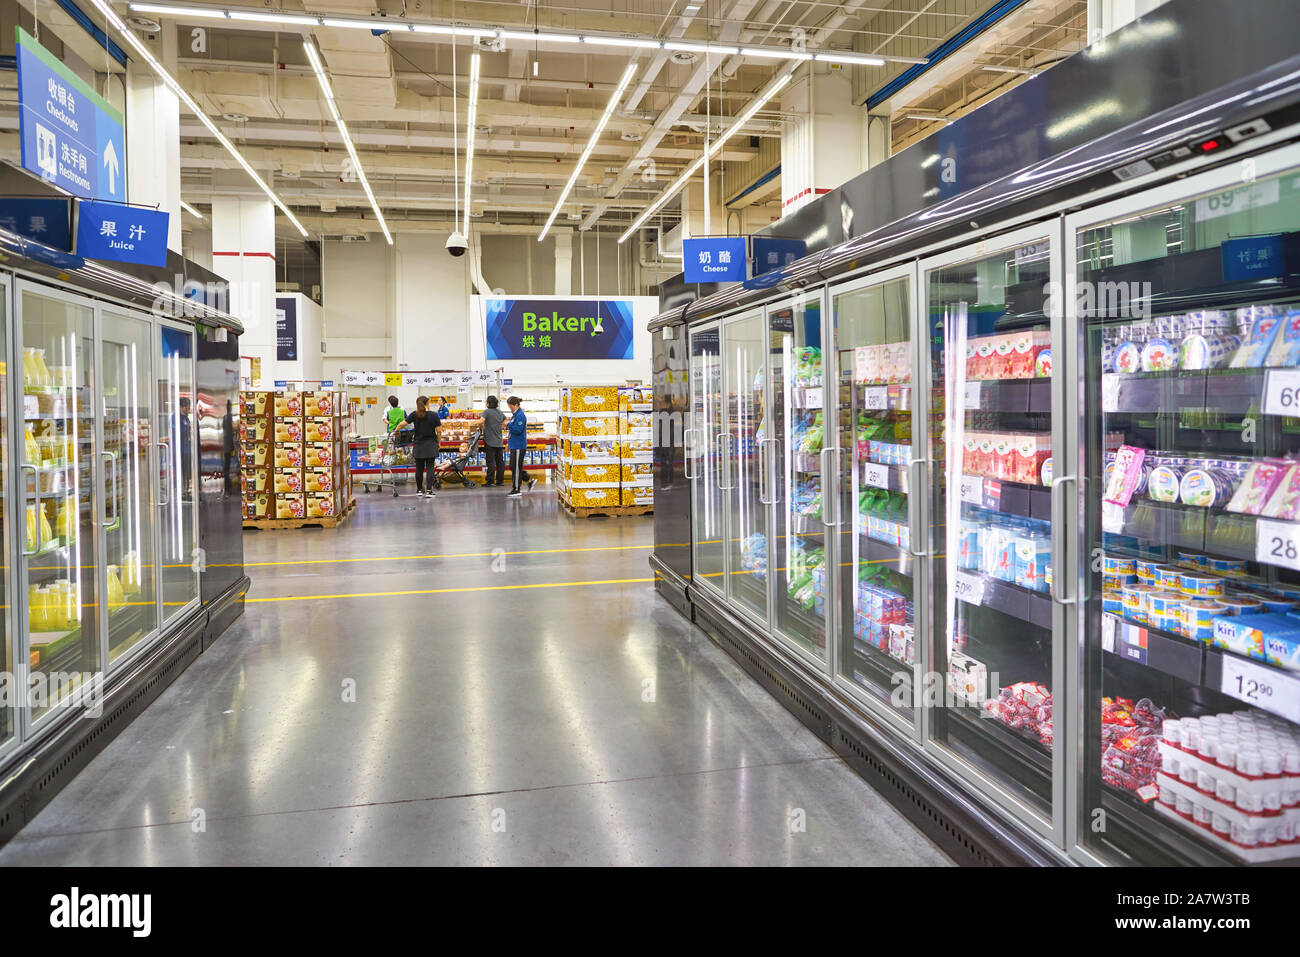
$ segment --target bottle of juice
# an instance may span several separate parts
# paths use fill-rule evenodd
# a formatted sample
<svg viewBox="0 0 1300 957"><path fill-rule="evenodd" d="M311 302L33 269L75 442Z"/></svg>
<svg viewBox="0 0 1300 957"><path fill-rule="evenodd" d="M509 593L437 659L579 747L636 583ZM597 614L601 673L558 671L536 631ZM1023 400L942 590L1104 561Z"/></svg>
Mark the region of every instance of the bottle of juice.
<svg viewBox="0 0 1300 957"><path fill-rule="evenodd" d="M25 457L27 464L39 465L41 458L40 448L33 434L30 423L25 425L24 440Z"/></svg>
<svg viewBox="0 0 1300 957"><path fill-rule="evenodd" d="M125 596L123 586L119 578L117 565L107 565L107 581L108 585L107 596L110 609L121 607L125 602Z"/></svg>
<svg viewBox="0 0 1300 957"><path fill-rule="evenodd" d="M53 539L53 532L48 518L43 507L39 507L37 511L40 524L41 540L48 544Z"/></svg>
<svg viewBox="0 0 1300 957"><path fill-rule="evenodd" d="M49 602L49 593L45 587L31 586L29 590L29 620L30 630L34 632L41 632L51 630Z"/></svg>
<svg viewBox="0 0 1300 957"><path fill-rule="evenodd" d="M51 388L53 382L51 374L45 362L44 349L33 349L33 355L37 377L37 385L41 388L46 389Z"/></svg>
<svg viewBox="0 0 1300 957"><path fill-rule="evenodd" d="M23 353L24 386L27 391L35 390L37 386L37 371L34 359L34 349L30 348L24 348Z"/></svg>
<svg viewBox="0 0 1300 957"><path fill-rule="evenodd" d="M56 523L56 531L64 544L70 544L75 537L76 527L76 519L72 497L65 497L58 513Z"/></svg>

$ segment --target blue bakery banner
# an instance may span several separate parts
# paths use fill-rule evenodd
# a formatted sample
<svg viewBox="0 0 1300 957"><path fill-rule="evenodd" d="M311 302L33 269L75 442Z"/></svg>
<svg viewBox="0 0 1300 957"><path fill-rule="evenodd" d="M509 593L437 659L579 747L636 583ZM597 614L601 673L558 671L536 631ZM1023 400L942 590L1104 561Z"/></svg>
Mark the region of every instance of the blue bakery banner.
<svg viewBox="0 0 1300 957"><path fill-rule="evenodd" d="M86 258L158 266L166 266L169 213L146 208L82 200L77 205L77 254Z"/></svg>
<svg viewBox="0 0 1300 957"><path fill-rule="evenodd" d="M709 237L683 240L683 257L684 279L686 283L731 282L743 281L748 278L747 243L745 237Z"/></svg>
<svg viewBox="0 0 1300 957"><path fill-rule="evenodd" d="M633 359L633 309L632 300L486 298L484 302L485 316L486 356L488 360L513 359Z"/></svg>
<svg viewBox="0 0 1300 957"><path fill-rule="evenodd" d="M16 26L21 166L75 196L120 202L126 200L126 148L122 114L25 31Z"/></svg>

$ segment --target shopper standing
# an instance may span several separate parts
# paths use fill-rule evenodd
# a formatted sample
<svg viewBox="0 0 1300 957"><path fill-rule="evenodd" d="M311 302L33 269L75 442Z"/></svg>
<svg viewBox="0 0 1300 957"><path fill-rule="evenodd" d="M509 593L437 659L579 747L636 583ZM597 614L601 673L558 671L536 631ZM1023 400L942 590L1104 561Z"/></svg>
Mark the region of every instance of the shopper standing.
<svg viewBox="0 0 1300 957"><path fill-rule="evenodd" d="M486 400L486 408L481 417L483 424L483 439L485 462L485 486L500 486L504 484L504 455L502 427L506 416L499 408L499 398L494 395L489 395Z"/></svg>
<svg viewBox="0 0 1300 957"><path fill-rule="evenodd" d="M420 396L417 400L417 409L405 417L404 421L412 425L414 432L414 444L413 453L417 491L418 496L432 498L436 494L432 488L432 481L435 461L439 451L438 429L440 424L439 416L428 408L429 402L428 397ZM429 480L429 489L425 489L426 474Z"/></svg>
<svg viewBox="0 0 1300 957"><path fill-rule="evenodd" d="M386 412L388 432L392 432L402 426L406 419L406 412L400 407L398 397L394 395L390 395L388 399L390 407Z"/></svg>
<svg viewBox="0 0 1300 957"><path fill-rule="evenodd" d="M440 398L440 405L437 412L438 417L440 421L445 421L448 417L451 411L445 397Z"/></svg>
<svg viewBox="0 0 1300 957"><path fill-rule="evenodd" d="M523 471L523 460L526 448L526 431L527 419L521 407L521 401L517 396L512 396L506 401L512 413L508 426L509 435L508 444L510 452L510 464L512 475L512 489L508 496L521 496L520 479L527 481L530 491L535 484L536 480Z"/></svg>

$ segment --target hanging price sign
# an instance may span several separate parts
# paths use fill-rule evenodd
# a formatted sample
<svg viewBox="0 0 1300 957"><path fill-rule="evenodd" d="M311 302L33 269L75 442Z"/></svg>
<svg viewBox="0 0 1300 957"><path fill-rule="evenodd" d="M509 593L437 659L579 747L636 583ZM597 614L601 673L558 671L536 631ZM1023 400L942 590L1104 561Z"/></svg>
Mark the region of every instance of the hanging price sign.
<svg viewBox="0 0 1300 957"><path fill-rule="evenodd" d="M980 410L981 384L978 380L972 382L967 382L964 388L964 408L967 410Z"/></svg>
<svg viewBox="0 0 1300 957"><path fill-rule="evenodd" d="M962 502L982 507L984 503L984 479L963 475L960 481L960 498Z"/></svg>
<svg viewBox="0 0 1300 957"><path fill-rule="evenodd" d="M1293 723L1300 723L1300 678L1260 664L1226 653L1222 658L1222 672L1220 691L1224 694L1283 717Z"/></svg>
<svg viewBox="0 0 1300 957"><path fill-rule="evenodd" d="M1300 524L1261 518L1256 521L1256 532L1255 561L1262 563L1300 570Z"/></svg>
<svg viewBox="0 0 1300 957"><path fill-rule="evenodd" d="M869 411L876 411L888 409L888 387L880 387L870 387L863 390L863 408Z"/></svg>
<svg viewBox="0 0 1300 957"><path fill-rule="evenodd" d="M1263 414L1300 417L1300 369L1274 369L1266 371L1262 407Z"/></svg>
<svg viewBox="0 0 1300 957"><path fill-rule="evenodd" d="M821 387L805 389L805 408L812 409L819 409L823 407L823 391Z"/></svg>
<svg viewBox="0 0 1300 957"><path fill-rule="evenodd" d="M959 571L954 574L953 592L956 598L969 604L976 605L982 605L986 581L980 576Z"/></svg>
<svg viewBox="0 0 1300 957"><path fill-rule="evenodd" d="M890 486L891 470L889 466L876 463L867 462L863 463L862 476L863 484L888 490Z"/></svg>

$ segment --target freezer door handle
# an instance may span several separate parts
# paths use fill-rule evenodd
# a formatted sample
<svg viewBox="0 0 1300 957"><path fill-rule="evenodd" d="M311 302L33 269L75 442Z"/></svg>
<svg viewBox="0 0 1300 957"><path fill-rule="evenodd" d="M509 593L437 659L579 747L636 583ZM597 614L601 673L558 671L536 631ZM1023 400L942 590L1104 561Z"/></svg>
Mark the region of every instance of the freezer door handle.
<svg viewBox="0 0 1300 957"><path fill-rule="evenodd" d="M829 452L833 456L837 456L840 448L832 446L823 448L820 454L820 461L822 485L822 513L821 520L824 528L836 528L840 522L838 514L840 510L833 494L833 470L828 470L826 466L826 457ZM834 503L835 521L826 521L828 509Z"/></svg>
<svg viewBox="0 0 1300 957"><path fill-rule="evenodd" d="M116 455L110 451L100 452L102 458L107 460L110 466L111 488L110 500L112 504L112 517L101 522L101 527L111 528L117 525L119 516L118 494L119 496L118 464ZM104 509L107 517L108 508Z"/></svg>
<svg viewBox="0 0 1300 957"><path fill-rule="evenodd" d="M913 558L924 558L929 557L929 551L917 551L914 546L921 538L921 530L916 519L916 514L920 504L921 496L921 490L925 488L924 481L917 482L915 467L923 464L928 470L928 458L914 458L909 460L907 467L908 491L909 551Z"/></svg>
<svg viewBox="0 0 1300 957"><path fill-rule="evenodd" d="M702 430L693 427L685 430L683 433L683 448L684 452L683 469L683 473L685 478L691 481L695 481L696 473L689 467L693 457L692 452L692 445L688 437L693 433L698 433Z"/></svg>
<svg viewBox="0 0 1300 957"><path fill-rule="evenodd" d="M1067 598L1063 597L1060 585L1065 579L1063 557L1064 535L1053 534L1051 551L1052 569L1051 598L1059 604L1067 606L1077 604L1079 598L1076 587L1073 595ZM1066 476L1054 480L1051 486L1051 510L1054 529L1066 529L1071 516L1058 505L1058 501L1067 503L1071 500L1059 492L1068 484L1077 488L1077 476Z"/></svg>
<svg viewBox="0 0 1300 957"><path fill-rule="evenodd" d="M715 438L714 445L718 452L719 460L715 482L718 490L730 491L734 486L723 482L724 475L730 478L731 465L726 451L720 447L723 439L736 439L732 433L720 432Z"/></svg>
<svg viewBox="0 0 1300 957"><path fill-rule="evenodd" d="M35 504L26 507L36 509L35 531L36 545L31 551L24 549L22 553L26 558L38 554L44 546L41 517L42 503L40 492L39 472L35 465L25 463L20 465L20 470L31 470L33 481L33 497Z"/></svg>
<svg viewBox="0 0 1300 957"><path fill-rule="evenodd" d="M156 440L155 444L163 453L159 463L162 468L160 477L164 478L162 487L167 490L167 496L157 503L158 507L165 507L171 504L170 490L171 470L169 442Z"/></svg>
<svg viewBox="0 0 1300 957"><path fill-rule="evenodd" d="M759 494L760 503L766 505L774 505L777 501L776 496L766 497L765 492L771 495L771 490L777 486L772 473L772 467L774 460L771 454L763 455L763 447L770 444L775 448L776 438L766 438L759 441L756 446L757 457L760 469Z"/></svg>

